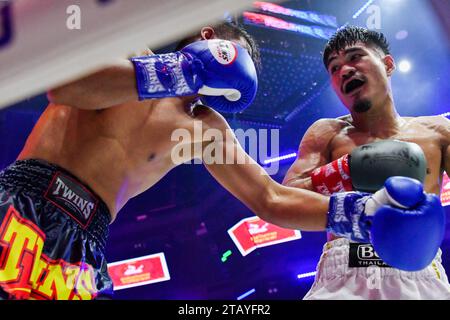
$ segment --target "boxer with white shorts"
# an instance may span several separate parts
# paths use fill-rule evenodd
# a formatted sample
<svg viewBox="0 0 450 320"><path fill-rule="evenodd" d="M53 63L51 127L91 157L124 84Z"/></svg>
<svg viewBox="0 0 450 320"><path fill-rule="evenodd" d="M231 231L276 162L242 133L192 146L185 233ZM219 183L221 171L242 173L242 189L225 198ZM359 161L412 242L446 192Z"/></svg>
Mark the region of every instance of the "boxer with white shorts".
<svg viewBox="0 0 450 320"><path fill-rule="evenodd" d="M339 30L329 41L324 51L323 59L334 90L342 102L349 111L350 115L335 119L322 119L314 123L307 131L300 144L298 158L287 173L283 183L288 186L311 190L324 194L330 194L353 190L371 192L377 191L387 177L399 175L414 178L423 182L425 191L439 195L444 170L450 173L450 120L440 116L400 117L396 109L391 86L391 79L396 67L385 36L381 33L351 26ZM450 288L445 271L441 264L440 253L419 250L412 254L414 247L422 245L415 235L402 232L387 235L391 240L389 246L405 245L411 248L410 257L403 256L405 260L414 261L424 255L434 255L431 264L418 266L413 272L407 267L402 271L389 268L392 256L384 256L382 262L376 255L364 257L360 254L371 252L372 247L362 247L340 238L343 234L330 232L319 263L315 283L304 299L450 299ZM425 224L417 230L417 236L429 230ZM393 224L397 222L385 216L383 224ZM388 244L378 243L378 250Z"/></svg>
<svg viewBox="0 0 450 320"><path fill-rule="evenodd" d="M304 300L403 300L411 299L420 300L450 299L449 287L446 273L441 263L441 250L426 268L419 271L411 272L389 267L378 257L370 245L351 242L347 239L341 238L325 243L317 269L316 278L310 291L305 295Z"/></svg>

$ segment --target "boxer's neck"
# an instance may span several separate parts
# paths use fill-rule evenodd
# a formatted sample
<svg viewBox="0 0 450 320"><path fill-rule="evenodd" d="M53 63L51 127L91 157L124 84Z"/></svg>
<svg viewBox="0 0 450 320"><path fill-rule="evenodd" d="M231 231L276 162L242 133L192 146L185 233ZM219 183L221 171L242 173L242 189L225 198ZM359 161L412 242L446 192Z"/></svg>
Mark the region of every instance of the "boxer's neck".
<svg viewBox="0 0 450 320"><path fill-rule="evenodd" d="M372 136L378 138L388 138L398 133L400 129L404 124L405 120L401 118L396 109L392 98L388 97L384 102L379 105L375 105L368 111L364 113L352 113L353 123L354 127L359 131L368 133Z"/></svg>

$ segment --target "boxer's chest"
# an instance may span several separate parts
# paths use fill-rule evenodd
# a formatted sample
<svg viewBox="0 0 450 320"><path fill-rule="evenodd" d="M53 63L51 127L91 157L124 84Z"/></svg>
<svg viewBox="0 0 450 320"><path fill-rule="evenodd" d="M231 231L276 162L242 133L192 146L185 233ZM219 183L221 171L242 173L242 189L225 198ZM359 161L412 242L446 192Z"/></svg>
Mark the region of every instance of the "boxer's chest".
<svg viewBox="0 0 450 320"><path fill-rule="evenodd" d="M330 155L333 161L346 154L350 153L357 147L366 144L382 140L397 140L415 143L420 146L424 153L427 160L427 175L425 181L426 189L430 192L439 193L439 178L441 174L442 162L442 137L438 132L420 124L412 122L404 125L398 133L385 139L381 139L362 132L354 132L344 131L336 136L331 143Z"/></svg>
<svg viewBox="0 0 450 320"><path fill-rule="evenodd" d="M331 160L337 159L343 155L351 152L355 148L362 145L383 140L397 140L416 143L422 148L426 156L441 159L442 139L441 134L426 126L416 122L410 121L400 128L399 132L396 134L386 138L375 137L366 132L360 132L352 129L346 128L334 137L330 145Z"/></svg>

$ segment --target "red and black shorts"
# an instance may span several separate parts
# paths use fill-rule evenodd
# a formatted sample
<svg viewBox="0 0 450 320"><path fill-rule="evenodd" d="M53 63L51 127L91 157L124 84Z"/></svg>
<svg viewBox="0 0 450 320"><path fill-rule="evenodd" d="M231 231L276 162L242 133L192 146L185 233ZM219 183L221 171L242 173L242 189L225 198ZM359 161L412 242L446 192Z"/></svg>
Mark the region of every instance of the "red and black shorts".
<svg viewBox="0 0 450 320"><path fill-rule="evenodd" d="M113 287L112 282L108 274L105 256L105 247L110 219L109 211L105 203L91 190L66 170L42 160L18 160L0 173L0 299L67 299L71 300L107 298L112 297Z"/></svg>

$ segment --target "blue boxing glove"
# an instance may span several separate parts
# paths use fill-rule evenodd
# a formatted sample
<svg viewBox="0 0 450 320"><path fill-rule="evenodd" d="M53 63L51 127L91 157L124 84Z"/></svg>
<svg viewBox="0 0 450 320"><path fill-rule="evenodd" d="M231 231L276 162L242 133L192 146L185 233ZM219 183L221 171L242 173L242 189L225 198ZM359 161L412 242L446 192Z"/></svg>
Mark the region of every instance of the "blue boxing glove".
<svg viewBox="0 0 450 320"><path fill-rule="evenodd" d="M355 192L334 194L331 198L330 203L327 230L335 234L357 242L372 243L375 250L382 260L391 266L405 271L418 271L429 265L436 255L444 236L445 226L445 213L437 196L423 193L422 183L414 179L403 177L392 177L386 180L385 187L373 195Z"/></svg>
<svg viewBox="0 0 450 320"><path fill-rule="evenodd" d="M242 111L252 103L256 95L257 89L257 76L254 64L248 52L238 44L225 40L215 39L195 42L174 53L130 58L135 68L139 100L146 99L194 95L198 94L203 95L201 99L203 103L221 112L234 113Z"/></svg>
<svg viewBox="0 0 450 320"><path fill-rule="evenodd" d="M389 178L385 185L385 192L390 197L389 202L393 203L394 207L386 205L381 206L373 216L371 232L371 238L374 249L386 263L399 269L410 271L418 271L428 266L435 257L443 240L445 232L445 213L437 195L425 194L421 188L421 184L416 180L416 187L411 183L410 179L401 177Z"/></svg>

